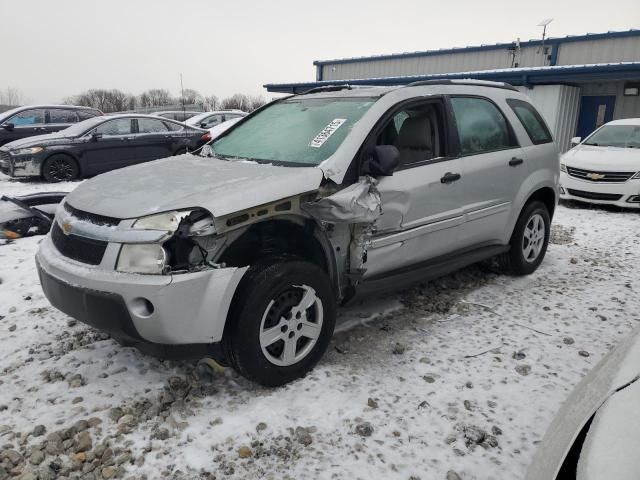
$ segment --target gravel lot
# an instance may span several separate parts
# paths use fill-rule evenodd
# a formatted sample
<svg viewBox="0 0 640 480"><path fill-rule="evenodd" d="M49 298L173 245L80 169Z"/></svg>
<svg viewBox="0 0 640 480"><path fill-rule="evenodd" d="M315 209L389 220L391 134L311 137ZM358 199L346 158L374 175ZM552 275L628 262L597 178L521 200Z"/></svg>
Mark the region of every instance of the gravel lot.
<svg viewBox="0 0 640 480"><path fill-rule="evenodd" d="M160 362L120 345L52 308L40 290L33 259L40 237L0 244L0 479L204 478L439 479L521 479L546 428L573 386L612 348L640 324L640 271L637 267L640 238L640 213L558 206L548 255L538 272L523 279L497 275L473 267L393 296L371 300L341 310L338 331L325 358L309 376L275 391L250 384L228 369L215 373L189 362ZM78 184L50 186L31 182L12 182L0 173L0 194L28 193L37 190L68 190Z"/></svg>

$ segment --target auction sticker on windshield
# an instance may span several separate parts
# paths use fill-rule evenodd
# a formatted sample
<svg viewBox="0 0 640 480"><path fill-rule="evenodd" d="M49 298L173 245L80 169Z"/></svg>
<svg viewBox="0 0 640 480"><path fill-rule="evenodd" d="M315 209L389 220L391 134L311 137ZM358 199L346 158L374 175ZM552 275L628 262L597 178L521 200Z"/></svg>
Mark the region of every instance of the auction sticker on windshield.
<svg viewBox="0 0 640 480"><path fill-rule="evenodd" d="M311 142L309 146L315 148L320 148L331 136L337 129L345 123L347 119L340 118L336 118L329 123Z"/></svg>

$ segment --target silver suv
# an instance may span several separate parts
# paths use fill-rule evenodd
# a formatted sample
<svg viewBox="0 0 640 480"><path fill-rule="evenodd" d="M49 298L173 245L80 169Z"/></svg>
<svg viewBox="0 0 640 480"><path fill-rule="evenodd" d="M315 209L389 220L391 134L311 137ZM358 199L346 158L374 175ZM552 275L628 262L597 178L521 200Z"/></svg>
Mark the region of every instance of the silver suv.
<svg viewBox="0 0 640 480"><path fill-rule="evenodd" d="M245 117L197 156L169 158L107 173L82 184L59 206L51 233L42 243L36 258L43 289L53 306L88 324L106 331L122 343L162 357L211 357L232 366L243 376L267 386L281 385L304 375L320 360L333 334L337 306L359 295L396 289L488 259L515 275L529 274L537 268L545 254L558 193L559 155L546 125L527 97L508 85L476 81L422 82L403 87L328 87L278 100Z"/></svg>

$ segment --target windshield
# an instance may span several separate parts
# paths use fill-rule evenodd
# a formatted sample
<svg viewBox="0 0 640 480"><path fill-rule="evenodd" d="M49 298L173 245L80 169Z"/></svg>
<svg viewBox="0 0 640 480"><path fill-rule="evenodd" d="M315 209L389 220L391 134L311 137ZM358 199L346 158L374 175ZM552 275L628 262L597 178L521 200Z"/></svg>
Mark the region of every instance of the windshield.
<svg viewBox="0 0 640 480"><path fill-rule="evenodd" d="M584 143L585 145L602 146L608 146L624 148L640 148L640 125L612 125L608 126L604 126L587 139Z"/></svg>
<svg viewBox="0 0 640 480"><path fill-rule="evenodd" d="M233 129L229 134L214 142L212 146L214 155L225 158L242 158L251 160L286 164L317 165L332 155L341 144L356 123L376 100L371 98L339 98L307 99L297 97L273 104Z"/></svg>

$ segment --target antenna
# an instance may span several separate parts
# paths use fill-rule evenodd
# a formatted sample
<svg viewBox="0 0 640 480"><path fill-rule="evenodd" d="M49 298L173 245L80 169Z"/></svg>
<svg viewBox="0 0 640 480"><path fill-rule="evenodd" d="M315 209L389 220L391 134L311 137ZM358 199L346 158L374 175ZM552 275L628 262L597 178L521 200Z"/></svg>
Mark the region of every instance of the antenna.
<svg viewBox="0 0 640 480"><path fill-rule="evenodd" d="M547 27L553 20L553 18L548 18L543 20L536 26L543 27L541 48L543 55L543 66L546 65L547 60L545 47L545 43L546 31ZM541 49L538 49L537 53L539 53Z"/></svg>
<svg viewBox="0 0 640 480"><path fill-rule="evenodd" d="M189 152L188 148L187 135L186 116L185 101L183 83L183 77L182 73L180 73L181 95L181 101L183 113L183 120L182 122L184 126L185 142L185 148L187 153Z"/></svg>

